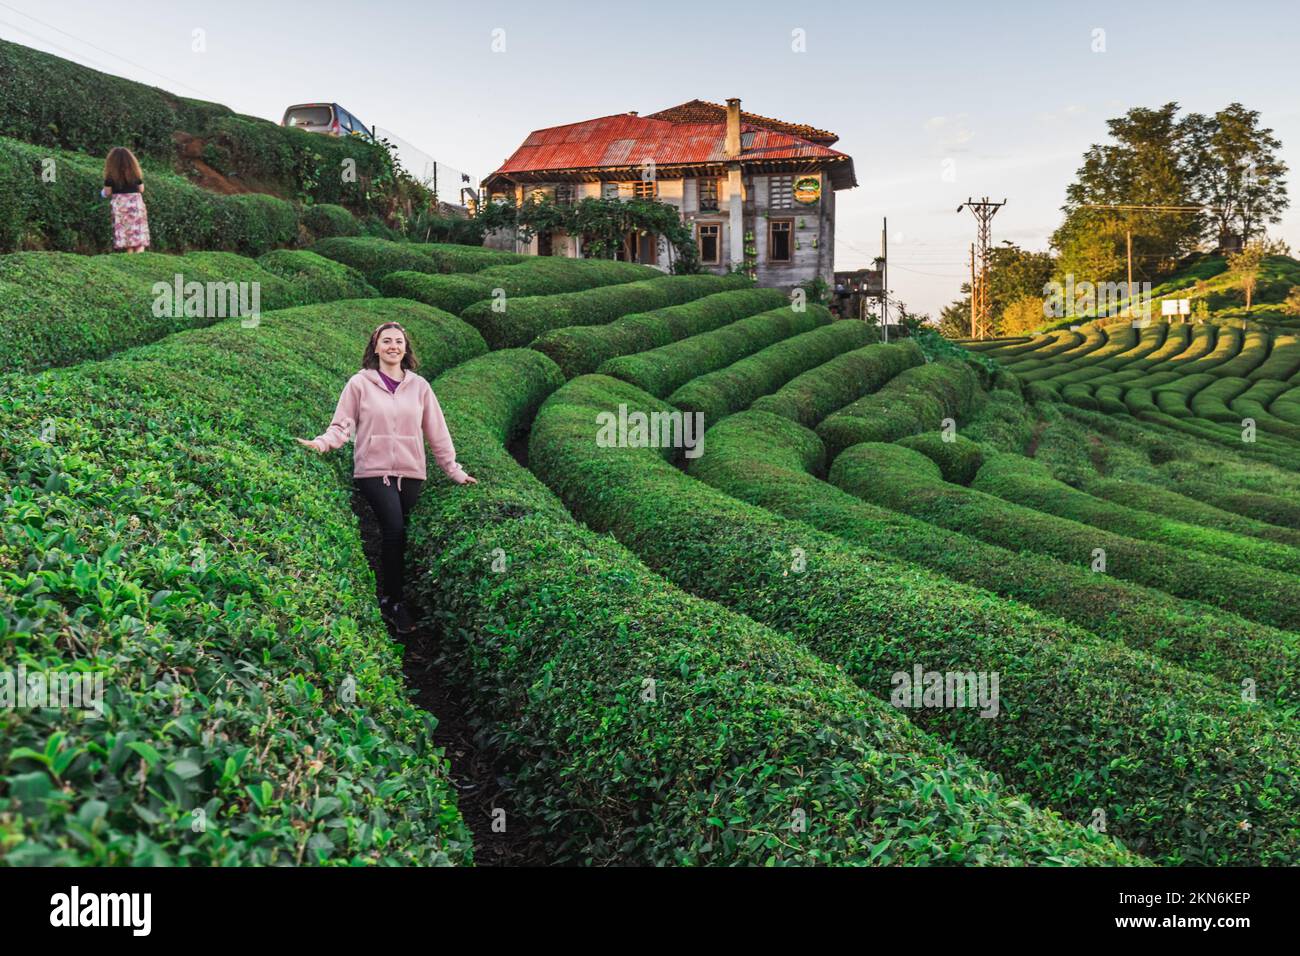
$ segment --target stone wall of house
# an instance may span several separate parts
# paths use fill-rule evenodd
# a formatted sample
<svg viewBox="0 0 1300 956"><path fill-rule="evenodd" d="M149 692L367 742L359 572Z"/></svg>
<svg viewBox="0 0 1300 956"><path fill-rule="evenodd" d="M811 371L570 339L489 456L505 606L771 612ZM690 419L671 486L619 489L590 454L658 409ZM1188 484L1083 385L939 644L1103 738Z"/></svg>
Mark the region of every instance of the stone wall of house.
<svg viewBox="0 0 1300 956"><path fill-rule="evenodd" d="M814 204L795 203L783 208L772 208L771 175L743 175L742 180L742 205L745 231L753 233L758 286L792 288L819 275L829 284L833 282L834 255L835 193L823 172L821 194ZM703 270L721 274L730 272L732 243L741 243L743 252L744 235L732 237L729 216L730 192L726 175L718 181L718 210L699 209L699 181L695 178L658 178L657 199L676 207L692 230L702 224L720 225L720 250L717 264L703 264ZM769 227L773 220L791 220L793 246L791 262L770 261ZM610 194L615 186L621 199L634 197L632 182L609 183L589 182L574 184L574 200ZM538 238L519 243L512 230L499 230L484 241L490 247L531 254L538 254ZM575 257L580 254L579 239L562 234L551 236L551 255ZM666 272L671 271L669 243L660 236L657 248L657 267ZM553 196L556 183L527 186L527 193L540 189Z"/></svg>

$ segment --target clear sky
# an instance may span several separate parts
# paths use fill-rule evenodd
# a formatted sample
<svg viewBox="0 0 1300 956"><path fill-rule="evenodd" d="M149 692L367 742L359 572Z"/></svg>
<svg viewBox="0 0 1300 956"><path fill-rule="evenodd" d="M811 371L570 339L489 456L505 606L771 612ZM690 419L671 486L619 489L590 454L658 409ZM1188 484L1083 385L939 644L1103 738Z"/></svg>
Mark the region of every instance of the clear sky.
<svg viewBox="0 0 1300 956"><path fill-rule="evenodd" d="M1294 1L985 2L697 2L620 3L387 0L353 4L336 0L143 0L122 4L69 0L0 0L0 37L68 57L96 68L278 121L289 103L330 99L478 179L496 167L531 130L634 109L645 114L694 98L719 102L736 95L753 112L833 130L855 162L860 186L838 196L836 268L864 267L879 251L881 218L890 219L890 287L911 309L933 313L953 298L964 275L975 222L955 207L969 195L1009 200L993 222L994 236L1040 250L1059 221L1064 192L1086 147L1105 138L1104 120L1129 108L1177 101L1186 109L1211 112L1235 100L1259 111L1283 142L1295 206L1271 232L1300 250L1300 103L1296 83L1300 33ZM203 51L195 51L195 30L202 30Z"/></svg>

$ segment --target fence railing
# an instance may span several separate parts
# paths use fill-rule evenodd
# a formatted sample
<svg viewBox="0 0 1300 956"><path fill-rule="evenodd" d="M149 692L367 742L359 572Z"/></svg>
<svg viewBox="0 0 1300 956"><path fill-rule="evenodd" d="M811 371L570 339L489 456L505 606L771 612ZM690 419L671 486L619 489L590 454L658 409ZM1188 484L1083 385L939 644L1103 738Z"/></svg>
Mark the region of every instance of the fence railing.
<svg viewBox="0 0 1300 956"><path fill-rule="evenodd" d="M390 143L398 160L409 175L434 193L439 202L465 207L469 198L477 195L479 182L477 176L440 161L390 130L382 127L373 127L375 136Z"/></svg>

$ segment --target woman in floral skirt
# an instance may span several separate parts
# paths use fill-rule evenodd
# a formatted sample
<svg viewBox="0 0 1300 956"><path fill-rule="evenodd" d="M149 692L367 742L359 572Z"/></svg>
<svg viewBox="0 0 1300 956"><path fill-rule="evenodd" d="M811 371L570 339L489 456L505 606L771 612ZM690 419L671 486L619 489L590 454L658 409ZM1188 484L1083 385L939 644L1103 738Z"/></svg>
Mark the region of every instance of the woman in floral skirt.
<svg viewBox="0 0 1300 956"><path fill-rule="evenodd" d="M103 196L111 199L114 242L114 249L133 253L143 251L151 244L146 207L143 198L143 177L140 164L132 152L124 147L115 147L109 152L105 163Z"/></svg>

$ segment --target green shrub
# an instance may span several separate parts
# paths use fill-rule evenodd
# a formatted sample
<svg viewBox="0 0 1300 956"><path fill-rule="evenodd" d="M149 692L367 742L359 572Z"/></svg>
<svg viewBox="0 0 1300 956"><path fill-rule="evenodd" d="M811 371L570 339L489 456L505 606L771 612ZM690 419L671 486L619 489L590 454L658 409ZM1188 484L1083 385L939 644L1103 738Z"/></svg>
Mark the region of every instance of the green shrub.
<svg viewBox="0 0 1300 956"><path fill-rule="evenodd" d="M31 371L107 356L115 351L149 342L180 330L214 323L241 305L251 306L255 282L261 311L355 295L371 295L348 273L329 275L329 268L336 265L302 253L274 253L266 264L226 252L196 252L178 256L147 252L130 255L77 256L72 254L31 252L0 256L0 281L6 291L0 298L0 372ZM210 283L223 292L227 283L248 283L243 289L229 288L233 295L213 299L210 312L206 294L187 311L188 292L177 299L173 291L178 274L183 285L193 282ZM170 294L161 297L154 284L164 283ZM293 274L284 266L292 260Z"/></svg>
<svg viewBox="0 0 1300 956"><path fill-rule="evenodd" d="M1229 532L1199 527L1168 518L1159 517L1109 501L1102 500L1055 479L1042 464L1015 455L997 455L984 465L972 486L1015 504L1136 539L1160 542L1174 547L1193 558L1197 552L1231 558L1235 561L1293 573L1300 571L1300 551L1287 546L1258 540ZM1300 624L1300 602L1289 619Z"/></svg>
<svg viewBox="0 0 1300 956"><path fill-rule="evenodd" d="M175 100L161 90L87 68L52 55L0 39L0 101L6 106L0 113L0 135L40 145L87 151L104 157L112 146L125 145L140 154L168 160L174 151L170 135L179 128ZM228 109L209 104L228 114ZM199 115L187 110L186 116Z"/></svg>
<svg viewBox="0 0 1300 956"><path fill-rule="evenodd" d="M318 239L340 236L354 236L359 234L360 226L355 217L344 207L332 204L323 203L304 207L302 214L303 225Z"/></svg>
<svg viewBox="0 0 1300 956"><path fill-rule="evenodd" d="M98 195L102 184L102 159L0 139L0 197L0 208L7 216L0 228L0 252L36 248L93 253L112 249L111 203ZM266 195L219 195L202 189L177 176L150 168L145 171L145 196L153 251L177 252L194 248L228 250L253 255L298 242L298 213L294 205ZM47 168L53 171L54 181L41 178ZM44 166L44 160L53 160L53 166Z"/></svg>
<svg viewBox="0 0 1300 956"><path fill-rule="evenodd" d="M905 370L922 363L923 356L918 346L909 340L898 344L875 344L842 354L791 379L774 393L762 396L753 402L752 408L781 415L808 427L814 426L832 412L881 387L888 381Z"/></svg>
<svg viewBox="0 0 1300 956"><path fill-rule="evenodd" d="M423 253L434 261L440 273L476 272L490 267L536 261L537 257L485 248L476 248L469 246L451 243L426 243L411 243L411 248Z"/></svg>
<svg viewBox="0 0 1300 956"><path fill-rule="evenodd" d="M1097 635L1161 657L1171 662L1233 682L1242 673L1254 674L1262 698L1289 709L1300 695L1300 651L1286 632L1120 580L1027 551L999 547L863 501L814 477L825 472L825 448L814 433L782 417L760 412L744 412L706 432L707 454L691 461L688 473L725 493L793 520L803 521L883 557L929 568L948 578L988 590L1083 627ZM916 445L926 435L902 440L893 456L932 484L942 476L932 464L915 457ZM908 485L925 494L924 484L908 474Z"/></svg>
<svg viewBox="0 0 1300 956"><path fill-rule="evenodd" d="M264 269L290 282L306 302L320 302L344 299L375 297L378 293L367 283L361 273L348 266L306 250L275 250L258 258L257 263Z"/></svg>
<svg viewBox="0 0 1300 956"><path fill-rule="evenodd" d="M492 303L481 301L464 310L462 317L479 329L493 349L526 345L544 333L571 325L601 325L630 314L683 303L712 293L749 285L743 276L677 275L649 279L564 294L520 297L510 300L505 311L494 311Z"/></svg>
<svg viewBox="0 0 1300 956"><path fill-rule="evenodd" d="M712 294L681 304L647 312L623 316L605 325L564 327L545 333L532 342L529 347L545 353L559 365L568 378L592 372L604 362L617 356L645 351L724 326L739 319L778 307L789 299L777 289L737 289Z"/></svg>
<svg viewBox="0 0 1300 956"><path fill-rule="evenodd" d="M411 198L413 183L396 178L392 161L385 149L356 137L331 137L283 127L264 119L238 115L218 104L182 98L156 88L100 72L42 52L0 41L0 101L6 105L0 120L0 134L41 147L82 151L99 160L114 146L129 146L145 160L168 167L179 158L174 132L188 133L204 141L203 159L221 173L294 200L342 204L360 211L384 214L393 200ZM340 176L345 160L354 164L355 176Z"/></svg>
<svg viewBox="0 0 1300 956"><path fill-rule="evenodd" d="M576 523L552 493L506 451L505 442L525 429L537 404L564 379L557 367L537 351L503 350L462 365L433 382L464 458L481 481L474 487L430 486L412 518L411 551L421 571L414 584L455 648L448 660L471 692L472 718L499 749L515 756L511 769L511 824L545 837L557 862L740 865L781 864L1129 863L1135 860L1104 837L1033 809L972 762L936 742L781 635L712 603L691 598L649 571L619 544ZM795 810L806 811L807 831L790 833ZM488 571L495 555L504 556L504 572ZM655 680L653 703L644 698L647 677Z"/></svg>
<svg viewBox="0 0 1300 956"><path fill-rule="evenodd" d="M776 343L726 367L690 380L671 393L666 401L685 412L702 413L706 422L713 423L730 414L745 408L761 396L774 392L796 376L825 363L846 352L864 347L875 339L876 332L863 322L837 321Z"/></svg>
<svg viewBox="0 0 1300 956"><path fill-rule="evenodd" d="M773 310L738 320L728 325L643 352L607 360L597 371L619 378L661 398L700 375L715 371L785 339L831 323L829 309L815 305L797 311L788 303Z"/></svg>
<svg viewBox="0 0 1300 956"><path fill-rule="evenodd" d="M986 400L977 373L965 362L943 360L906 369L880 386L878 390L846 405L824 419L817 427L818 434L826 444L829 460L833 460L845 448L864 441L888 442L910 435L942 427L945 419L957 420L974 412Z"/></svg>
<svg viewBox="0 0 1300 956"><path fill-rule="evenodd" d="M963 436L954 434L945 438L941 432L927 432L902 438L897 443L902 446L919 452L939 466L944 481L962 485L970 485L984 461L983 452L979 444Z"/></svg>
<svg viewBox="0 0 1300 956"><path fill-rule="evenodd" d="M1300 791L1292 786L1297 748L1287 718L1248 704L1231 685L1183 670L979 591L897 562L884 561L800 522L787 521L717 491L676 470L661 449L603 446L592 440L593 416L624 403L637 411L664 412L669 407L633 387L604 376L584 376L570 381L543 404L531 431L528 466L557 492L575 516L597 532L609 532L668 580L795 637L877 696L888 699L901 671L958 667L1001 674L1003 718L984 719L969 707L911 709L911 722L942 735L1020 789L1074 819L1088 820L1096 807L1106 807L1109 832L1168 862L1288 861L1296 858ZM879 446L915 456L937 471L929 459L897 446Z"/></svg>
<svg viewBox="0 0 1300 956"><path fill-rule="evenodd" d="M362 236L358 237L334 237L318 241L309 250L357 269L376 289L380 286L384 277L393 272L404 270L424 272L440 272L436 263L427 255L418 250L415 245Z"/></svg>
<svg viewBox="0 0 1300 956"><path fill-rule="evenodd" d="M832 483L865 500L1010 549L1033 551L1079 567L1092 567L1098 548L1105 553L1105 574L1160 590L1172 595L1211 604L1261 623L1292 630L1300 620L1300 603L1289 575L1198 552L1189 553L1170 545L1131 538L1004 500L977 487L967 488L903 468L892 468L899 456L920 454L893 445L860 444L840 454L850 459L841 466L838 456L830 473Z"/></svg>
<svg viewBox="0 0 1300 956"><path fill-rule="evenodd" d="M1300 533L1293 529L1280 527L1217 507L1214 502L1217 496L1205 501L1145 482L1140 483L1122 479L1100 477L1088 481L1084 488L1089 494L1127 507L1140 509L1153 515L1242 535L1247 535L1300 548Z"/></svg>
<svg viewBox="0 0 1300 956"><path fill-rule="evenodd" d="M400 271L411 271L423 273L443 273L464 269L475 270L516 260L513 254L462 247L448 247L400 242L366 236L351 237L335 237L319 241L311 247L311 251L353 267L360 271L372 285L378 287L387 275Z"/></svg>
<svg viewBox="0 0 1300 956"><path fill-rule="evenodd" d="M232 323L182 333L103 362L5 380L0 422L0 471L7 490L0 503L0 622L7 622L7 661L31 671L78 671L104 675L104 719L52 709L0 709L0 855L9 865L422 865L471 862L470 835L460 818L442 750L432 745L432 719L409 702L399 649L385 633L353 513L345 456L320 460L293 441L316 420L326 422L367 336L379 320L396 319L411 329L434 371L484 350L483 342L460 322L412 302L368 301L267 313L255 330Z"/></svg>
<svg viewBox="0 0 1300 956"><path fill-rule="evenodd" d="M460 313L473 303L504 295L503 304L508 309L510 297L557 294L644 279L652 268L630 263L596 260L542 257L515 264L495 265L469 275L435 275L412 271L391 272L380 284L387 295L412 298L453 313ZM469 265L473 259L462 256L458 264ZM445 255L441 250L434 257Z"/></svg>

